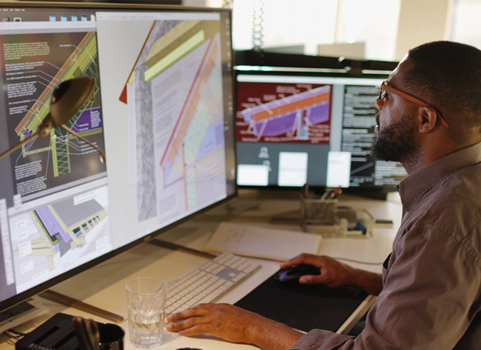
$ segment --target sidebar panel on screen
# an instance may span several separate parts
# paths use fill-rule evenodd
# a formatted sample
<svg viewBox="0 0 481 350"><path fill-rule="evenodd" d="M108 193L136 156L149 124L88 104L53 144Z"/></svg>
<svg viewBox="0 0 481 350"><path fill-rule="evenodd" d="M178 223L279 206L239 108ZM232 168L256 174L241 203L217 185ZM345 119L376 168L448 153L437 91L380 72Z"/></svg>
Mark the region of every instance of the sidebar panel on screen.
<svg viewBox="0 0 481 350"><path fill-rule="evenodd" d="M6 279L1 281L2 300L22 292L110 251L112 246L106 166L99 161L99 154L93 147L62 129L55 129L46 137L36 137L0 161L2 172L2 180L0 186L0 223ZM96 78L95 92L66 125L104 151L104 144L97 47L97 37L95 21L89 21L90 16L85 16L86 21L60 21L56 21L56 16L45 14L45 21L30 21L33 12L25 11L17 14L16 21L3 21L0 26L0 55L2 90L0 108L2 150L12 147L36 132L40 124L48 113L52 94L56 86L63 81L80 76L89 76Z"/></svg>
<svg viewBox="0 0 481 350"><path fill-rule="evenodd" d="M350 187L378 187L389 186L393 187L407 175L401 164L395 162L375 161L370 154L373 140L376 136L374 131L376 124L375 117L378 111L374 103L380 89L376 86L350 85L344 85L344 92L342 142L342 151L351 153L351 168Z"/></svg>

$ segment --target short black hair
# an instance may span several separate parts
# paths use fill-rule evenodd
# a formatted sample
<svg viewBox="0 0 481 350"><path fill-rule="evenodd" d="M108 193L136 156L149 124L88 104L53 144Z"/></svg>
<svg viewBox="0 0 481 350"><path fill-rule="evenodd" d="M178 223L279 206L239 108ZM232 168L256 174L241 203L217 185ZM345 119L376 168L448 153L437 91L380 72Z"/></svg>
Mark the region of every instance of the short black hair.
<svg viewBox="0 0 481 350"><path fill-rule="evenodd" d="M474 130L481 131L481 51L473 46L449 41L436 41L421 45L412 49L408 53L409 61L413 64L411 69L407 72L405 81L409 89L426 102L431 104L441 112L443 117L450 126L449 131L452 140L460 140L467 131Z"/></svg>

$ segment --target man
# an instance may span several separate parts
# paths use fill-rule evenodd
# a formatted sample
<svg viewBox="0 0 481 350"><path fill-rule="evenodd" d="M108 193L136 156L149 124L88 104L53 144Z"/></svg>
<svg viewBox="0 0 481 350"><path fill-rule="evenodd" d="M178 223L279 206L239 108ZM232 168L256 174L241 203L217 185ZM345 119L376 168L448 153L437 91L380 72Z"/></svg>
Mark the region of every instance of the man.
<svg viewBox="0 0 481 350"><path fill-rule="evenodd" d="M307 284L321 283L333 286L353 285L379 296L367 315L365 328L357 338L321 330L314 330L304 335L283 325L229 305L202 305L169 317L167 329L187 336L210 334L234 342L249 343L264 349L475 349L481 348L481 193L481 140L481 51L466 45L449 42L433 42L414 48L406 55L381 88L376 104L380 112L377 117L377 138L371 152L377 159L401 161L409 176L398 185L403 207L403 220L393 244L393 251L384 263L382 275L354 269L331 258L303 255L284 263L283 268L303 262L317 266L322 270L320 276L304 276L299 282Z"/></svg>

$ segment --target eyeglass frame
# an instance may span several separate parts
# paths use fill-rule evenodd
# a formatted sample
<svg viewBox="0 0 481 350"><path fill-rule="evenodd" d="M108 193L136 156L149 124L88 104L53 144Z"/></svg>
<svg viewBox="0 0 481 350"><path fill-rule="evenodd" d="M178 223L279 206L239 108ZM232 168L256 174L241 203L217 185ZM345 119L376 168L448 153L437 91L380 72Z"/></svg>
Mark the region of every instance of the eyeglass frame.
<svg viewBox="0 0 481 350"><path fill-rule="evenodd" d="M384 80L381 84L379 91L378 99L383 100L385 96L382 91L385 90L397 95L407 100L419 105L433 108L439 115L441 121L441 125L445 127L449 127L448 123L445 120L440 112L433 106L413 96L392 87L388 85L388 80Z"/></svg>

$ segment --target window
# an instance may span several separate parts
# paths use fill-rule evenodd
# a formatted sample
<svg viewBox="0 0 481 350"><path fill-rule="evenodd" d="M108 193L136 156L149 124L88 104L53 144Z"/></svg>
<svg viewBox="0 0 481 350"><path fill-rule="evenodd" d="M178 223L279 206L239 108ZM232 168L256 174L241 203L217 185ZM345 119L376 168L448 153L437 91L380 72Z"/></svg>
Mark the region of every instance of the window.
<svg viewBox="0 0 481 350"><path fill-rule="evenodd" d="M461 42L481 48L481 38L479 34L481 28L481 24L479 20L481 16L481 0L454 0L450 35L449 39L453 41Z"/></svg>

